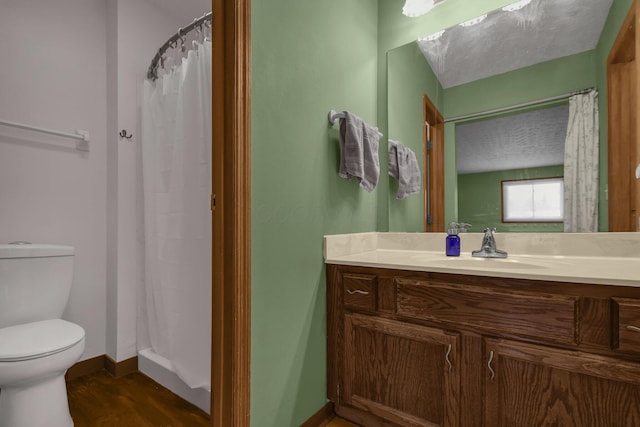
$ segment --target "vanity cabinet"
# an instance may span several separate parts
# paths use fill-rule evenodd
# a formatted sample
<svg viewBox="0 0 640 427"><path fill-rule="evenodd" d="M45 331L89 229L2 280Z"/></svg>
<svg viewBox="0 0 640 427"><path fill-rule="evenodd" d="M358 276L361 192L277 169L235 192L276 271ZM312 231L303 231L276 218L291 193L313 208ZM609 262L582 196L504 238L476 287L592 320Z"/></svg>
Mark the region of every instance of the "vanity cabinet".
<svg viewBox="0 0 640 427"><path fill-rule="evenodd" d="M500 339L486 339L485 344L486 361L485 384L485 426L503 427L576 426L640 426L640 364L576 351L570 351Z"/></svg>
<svg viewBox="0 0 640 427"><path fill-rule="evenodd" d="M328 396L340 416L363 426L520 426L640 426L640 327L640 288L461 275L336 265L327 265L328 349Z"/></svg>

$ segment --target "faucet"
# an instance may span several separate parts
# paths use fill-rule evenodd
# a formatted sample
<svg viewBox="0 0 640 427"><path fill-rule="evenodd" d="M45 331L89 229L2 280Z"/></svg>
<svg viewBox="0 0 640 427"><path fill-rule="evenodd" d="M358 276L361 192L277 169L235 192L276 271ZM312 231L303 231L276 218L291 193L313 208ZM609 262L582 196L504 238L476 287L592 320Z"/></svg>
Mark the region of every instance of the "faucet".
<svg viewBox="0 0 640 427"><path fill-rule="evenodd" d="M488 228L488 227L484 229L484 235L481 249L479 250L472 251L472 257L493 258L507 258L507 252L497 249L494 234L497 228Z"/></svg>

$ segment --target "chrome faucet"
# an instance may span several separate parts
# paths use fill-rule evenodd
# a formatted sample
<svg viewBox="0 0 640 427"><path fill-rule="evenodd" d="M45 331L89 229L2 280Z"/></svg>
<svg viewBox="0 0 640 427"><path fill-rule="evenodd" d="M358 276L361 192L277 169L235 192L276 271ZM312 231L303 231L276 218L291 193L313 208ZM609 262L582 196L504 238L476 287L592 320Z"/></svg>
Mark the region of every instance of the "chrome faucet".
<svg viewBox="0 0 640 427"><path fill-rule="evenodd" d="M495 228L484 228L484 235L481 249L479 250L472 251L472 257L493 258L507 258L507 252L497 249L494 234L496 230Z"/></svg>

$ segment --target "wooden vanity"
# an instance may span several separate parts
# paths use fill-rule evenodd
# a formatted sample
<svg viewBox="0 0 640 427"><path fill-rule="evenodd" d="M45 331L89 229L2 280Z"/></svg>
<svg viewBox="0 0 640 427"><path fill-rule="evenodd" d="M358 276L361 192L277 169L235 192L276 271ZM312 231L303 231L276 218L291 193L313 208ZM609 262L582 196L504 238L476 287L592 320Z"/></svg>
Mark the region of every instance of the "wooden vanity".
<svg viewBox="0 0 640 427"><path fill-rule="evenodd" d="M328 394L340 416L365 426L536 426L551 425L574 426L640 426L640 288L537 281L327 265L328 317Z"/></svg>
<svg viewBox="0 0 640 427"><path fill-rule="evenodd" d="M336 414L362 426L506 426L640 426L640 281L636 286L600 283L579 283L467 274L457 274L327 263L328 399L334 403Z"/></svg>

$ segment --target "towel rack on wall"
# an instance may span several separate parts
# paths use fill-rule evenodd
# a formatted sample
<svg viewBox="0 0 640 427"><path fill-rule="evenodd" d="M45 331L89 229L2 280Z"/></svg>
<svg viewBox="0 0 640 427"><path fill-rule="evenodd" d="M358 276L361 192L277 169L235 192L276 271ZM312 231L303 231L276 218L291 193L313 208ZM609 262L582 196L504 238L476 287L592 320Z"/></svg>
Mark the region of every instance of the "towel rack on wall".
<svg viewBox="0 0 640 427"><path fill-rule="evenodd" d="M328 114L328 120L332 126L333 125L334 125L336 120L342 118L344 119L345 117L344 113L340 112L336 112L335 110L330 110ZM380 132L378 132L379 137L381 137L384 135Z"/></svg>
<svg viewBox="0 0 640 427"><path fill-rule="evenodd" d="M77 140L76 149L80 151L89 151L89 146L90 136L88 132L81 130L77 130L75 134L62 132L38 127L29 125L22 124L4 120L0 120L0 125L33 131Z"/></svg>

